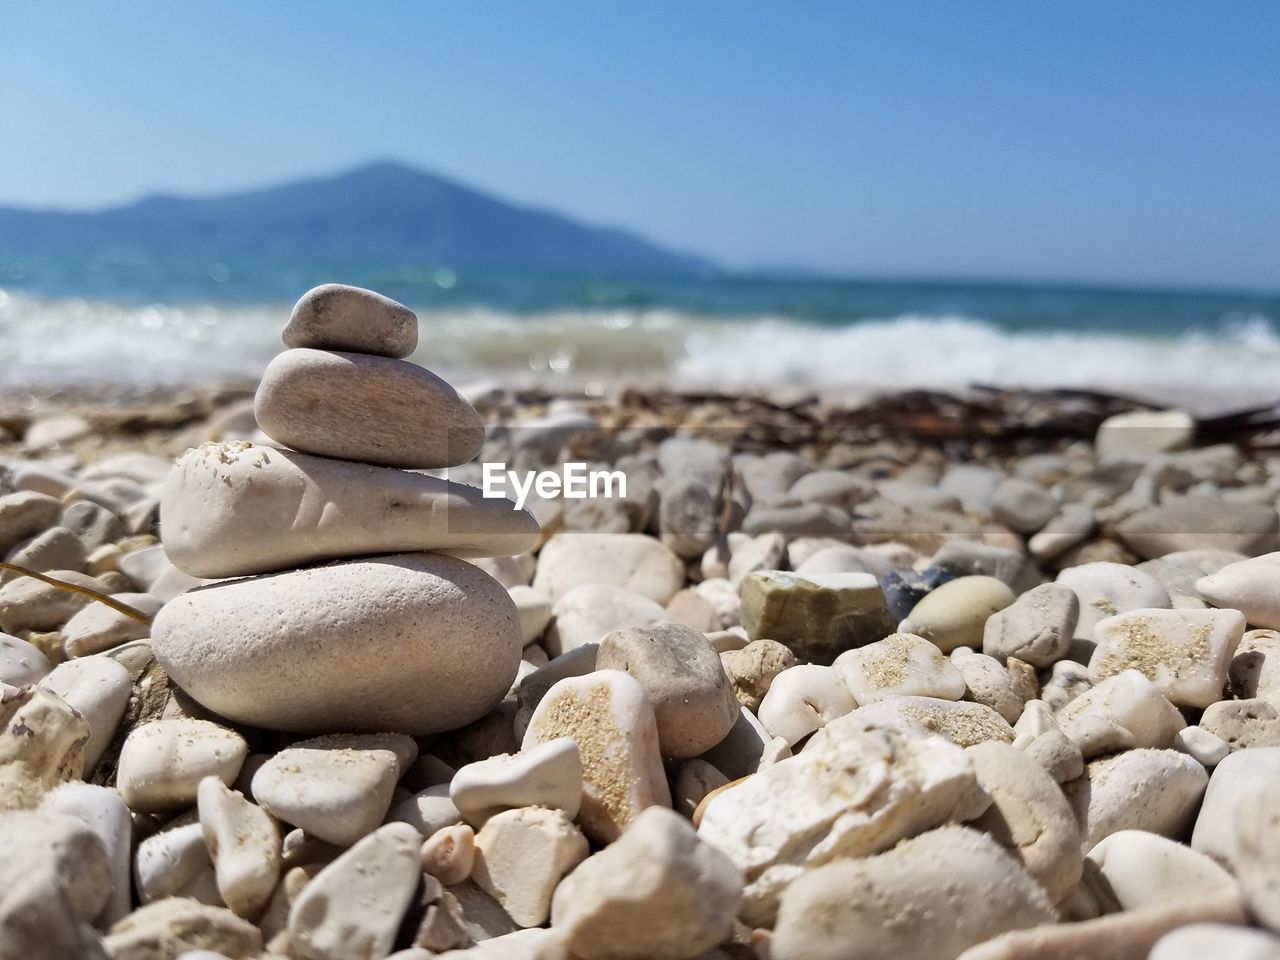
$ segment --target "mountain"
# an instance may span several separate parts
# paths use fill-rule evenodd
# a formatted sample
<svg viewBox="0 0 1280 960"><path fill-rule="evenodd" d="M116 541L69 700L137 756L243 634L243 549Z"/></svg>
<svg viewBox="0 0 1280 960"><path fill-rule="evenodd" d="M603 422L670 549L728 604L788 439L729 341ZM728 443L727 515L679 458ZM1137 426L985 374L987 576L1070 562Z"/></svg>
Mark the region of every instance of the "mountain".
<svg viewBox="0 0 1280 960"><path fill-rule="evenodd" d="M213 197L149 196L127 205L94 213L0 208L0 249L87 253L109 249L168 255L271 255L402 260L449 266L479 266L686 274L716 269L707 259L665 249L625 230L590 226L549 211L511 204L444 178L392 162L378 162L337 175Z"/></svg>

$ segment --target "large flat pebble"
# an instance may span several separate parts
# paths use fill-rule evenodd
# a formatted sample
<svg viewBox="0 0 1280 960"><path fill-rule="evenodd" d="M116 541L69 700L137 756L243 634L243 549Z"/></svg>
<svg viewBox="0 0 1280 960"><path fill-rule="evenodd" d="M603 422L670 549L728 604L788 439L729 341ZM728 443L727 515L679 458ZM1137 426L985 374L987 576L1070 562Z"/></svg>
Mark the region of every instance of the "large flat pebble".
<svg viewBox="0 0 1280 960"><path fill-rule="evenodd" d="M481 489L418 473L330 459L241 442L202 445L181 457L167 481L160 505L166 553L177 567L199 578L225 578L282 570L340 558L412 551L431 551L460 557L507 556L522 553L537 544L538 524L531 514L505 499L485 498Z"/></svg>
<svg viewBox="0 0 1280 960"><path fill-rule="evenodd" d="M157 658L178 684L200 703L231 720L297 732L390 730L418 734L458 728L488 713L509 690L520 660L521 636L514 605L501 585L467 562L434 554L400 554L218 584L185 593L168 603L154 621L152 640Z"/></svg>

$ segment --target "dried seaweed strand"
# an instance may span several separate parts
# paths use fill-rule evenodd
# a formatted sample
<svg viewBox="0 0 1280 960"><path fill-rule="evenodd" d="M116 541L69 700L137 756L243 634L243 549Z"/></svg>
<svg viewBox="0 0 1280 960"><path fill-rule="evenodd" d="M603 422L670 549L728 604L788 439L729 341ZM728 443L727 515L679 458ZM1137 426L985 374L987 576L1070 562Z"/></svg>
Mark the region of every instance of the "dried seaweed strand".
<svg viewBox="0 0 1280 960"><path fill-rule="evenodd" d="M0 569L15 572L24 576L30 577L63 590L85 596L97 601L143 624L150 625L153 620L150 616L101 592L64 581L10 562L0 562Z"/></svg>

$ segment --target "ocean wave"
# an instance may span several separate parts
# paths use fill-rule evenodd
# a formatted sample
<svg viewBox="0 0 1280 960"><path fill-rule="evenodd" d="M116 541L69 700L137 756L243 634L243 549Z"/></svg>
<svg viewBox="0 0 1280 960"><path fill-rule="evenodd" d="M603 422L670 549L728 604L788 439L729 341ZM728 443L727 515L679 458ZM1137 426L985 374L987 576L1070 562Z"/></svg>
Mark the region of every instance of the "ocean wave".
<svg viewBox="0 0 1280 960"><path fill-rule="evenodd" d="M692 382L716 380L733 385L760 383L810 384L824 388L874 391L912 389L958 390L978 383L1007 387L1096 389L1161 401L1216 406L1226 403L1269 403L1279 397L1280 337L1265 317L1253 317L1213 331L1192 331L1166 338L1056 330L1008 332L982 320L969 317L907 315L866 322L840 329L802 328L772 320L737 327L731 339L693 334L685 355L674 371L675 378Z"/></svg>
<svg viewBox="0 0 1280 960"><path fill-rule="evenodd" d="M708 318L670 309L585 309L518 315L483 307L420 310L421 334L416 360L452 378L506 376L516 382L573 383L661 382L688 388L743 389L787 386L861 393L920 388L955 390L971 385L1091 388L1204 407L1271 402L1280 391L1275 382L1280 363L1280 336L1268 317L1256 315L1211 330L1197 329L1166 337L1053 328L1011 331L977 316L908 313L841 326L808 324L774 316ZM156 305L130 306L81 300L43 300L0 289L0 387L59 384L182 384L256 377L281 346L279 334L289 306Z"/></svg>

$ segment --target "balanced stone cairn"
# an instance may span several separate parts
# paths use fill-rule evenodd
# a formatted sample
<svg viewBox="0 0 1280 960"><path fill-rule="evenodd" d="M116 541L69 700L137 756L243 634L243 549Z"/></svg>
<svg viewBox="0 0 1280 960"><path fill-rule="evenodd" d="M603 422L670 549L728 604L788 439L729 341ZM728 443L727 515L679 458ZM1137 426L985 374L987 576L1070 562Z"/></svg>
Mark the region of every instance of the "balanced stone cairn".
<svg viewBox="0 0 1280 960"><path fill-rule="evenodd" d="M163 547L176 567L196 577L225 580L184 594L165 606L152 626L155 654L174 682L204 706L229 720L289 732L390 731L414 735L456 729L488 713L509 690L520 661L521 633L515 606L503 586L464 558L519 555L535 546L540 531L532 515L507 501L482 498L481 490L412 471L456 466L473 459L483 444L481 417L447 382L405 359L417 346L417 318L408 308L368 290L327 284L301 298L282 334L288 348L269 365L254 398L258 425L279 447L239 442L203 444L178 460L161 497Z"/></svg>

